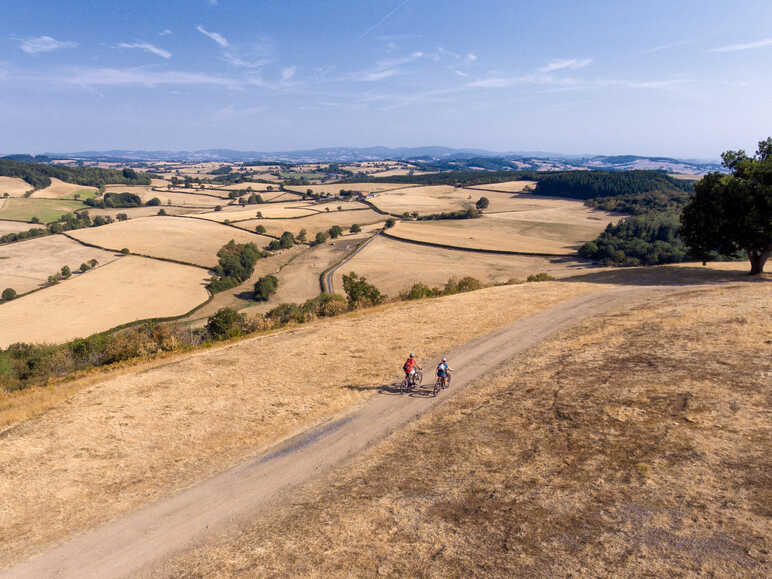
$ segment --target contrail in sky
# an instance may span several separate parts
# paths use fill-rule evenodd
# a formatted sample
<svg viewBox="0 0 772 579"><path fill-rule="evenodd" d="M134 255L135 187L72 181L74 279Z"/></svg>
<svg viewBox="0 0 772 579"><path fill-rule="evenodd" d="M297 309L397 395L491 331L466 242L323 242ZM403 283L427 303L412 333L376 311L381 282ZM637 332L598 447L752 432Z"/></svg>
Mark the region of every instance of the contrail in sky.
<svg viewBox="0 0 772 579"><path fill-rule="evenodd" d="M394 13L404 6L410 0L404 0L384 16L377 22L364 31L357 40L361 40L391 17Z"/></svg>

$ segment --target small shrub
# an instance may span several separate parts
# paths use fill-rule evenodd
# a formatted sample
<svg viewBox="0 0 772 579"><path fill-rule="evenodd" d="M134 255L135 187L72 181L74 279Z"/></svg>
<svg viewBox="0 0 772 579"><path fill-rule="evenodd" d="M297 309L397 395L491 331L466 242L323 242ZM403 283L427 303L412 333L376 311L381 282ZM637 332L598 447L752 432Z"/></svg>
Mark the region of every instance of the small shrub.
<svg viewBox="0 0 772 579"><path fill-rule="evenodd" d="M215 205L214 211L218 212L223 210L221 205L217 205L216 207Z"/></svg>
<svg viewBox="0 0 772 579"><path fill-rule="evenodd" d="M353 224L350 229L350 232L353 233L358 233L362 231L362 229L360 225L358 224Z"/></svg>
<svg viewBox="0 0 772 579"><path fill-rule="evenodd" d="M292 322L303 323L309 320L309 313L300 306L296 304L281 304L267 313L266 316L279 324L286 324Z"/></svg>
<svg viewBox="0 0 772 579"><path fill-rule="evenodd" d="M161 200L157 197L155 197L146 202L146 206L160 206L161 204Z"/></svg>
<svg viewBox="0 0 772 579"><path fill-rule="evenodd" d="M206 326L207 333L214 339L219 340L234 337L242 334L242 325L244 321L244 316L231 308L221 308L212 316L208 320Z"/></svg>
<svg viewBox="0 0 772 579"><path fill-rule="evenodd" d="M120 251L120 253L124 255L128 255L130 253L129 249L124 247Z"/></svg>
<svg viewBox="0 0 772 579"><path fill-rule="evenodd" d="M385 228L389 228L393 227L396 223L396 220L393 218L388 218L385 223Z"/></svg>
<svg viewBox="0 0 772 579"><path fill-rule="evenodd" d="M343 231L341 227L337 225L333 225L328 231L330 237L334 239L342 235Z"/></svg>
<svg viewBox="0 0 772 579"><path fill-rule="evenodd" d="M281 245L279 240L273 240L268 244L267 249L271 251L277 251L281 249Z"/></svg>
<svg viewBox="0 0 772 579"><path fill-rule="evenodd" d="M160 208L157 214L159 216L166 216L167 214L164 208Z"/></svg>
<svg viewBox="0 0 772 579"><path fill-rule="evenodd" d="M348 311L346 298L340 295L327 293L325 292L319 296L305 302L302 308L318 317L332 317Z"/></svg>
<svg viewBox="0 0 772 579"><path fill-rule="evenodd" d="M69 266L66 265L61 268L61 275L62 279L68 279L72 274L71 270Z"/></svg>
<svg viewBox="0 0 772 579"><path fill-rule="evenodd" d="M15 299L17 296L17 292L12 288L7 288L3 290L2 295L2 299L5 301L9 301Z"/></svg>
<svg viewBox="0 0 772 579"><path fill-rule="evenodd" d="M269 297L277 291L279 281L274 275L269 275L260 278L255 284L254 289L254 299L258 301L268 301Z"/></svg>
<svg viewBox="0 0 772 579"><path fill-rule="evenodd" d="M89 265L85 263L82 263L79 269L81 273L84 273L90 269Z"/></svg>
<svg viewBox="0 0 772 579"><path fill-rule="evenodd" d="M542 273L534 274L529 275L525 281L529 282L554 281L556 278L546 273Z"/></svg>
<svg viewBox="0 0 772 579"><path fill-rule="evenodd" d="M486 209L489 207L489 200L488 198L483 196L477 201L475 205L477 210L481 210Z"/></svg>
<svg viewBox="0 0 772 579"><path fill-rule="evenodd" d="M262 225L258 225L256 228L256 233L260 234L264 234L266 232L266 228Z"/></svg>
<svg viewBox="0 0 772 579"><path fill-rule="evenodd" d="M322 232L318 232L315 237L315 245L321 244L327 241L328 237L327 233Z"/></svg>

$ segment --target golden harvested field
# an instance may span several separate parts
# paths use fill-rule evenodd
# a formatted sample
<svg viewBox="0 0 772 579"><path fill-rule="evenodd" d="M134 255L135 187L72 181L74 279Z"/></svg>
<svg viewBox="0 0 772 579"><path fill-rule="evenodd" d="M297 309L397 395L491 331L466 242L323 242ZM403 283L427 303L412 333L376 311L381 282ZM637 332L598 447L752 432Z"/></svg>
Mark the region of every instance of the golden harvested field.
<svg viewBox="0 0 772 579"><path fill-rule="evenodd" d="M230 200L200 194L183 192L155 191L148 186L129 186L111 185L106 187L106 191L116 193L127 192L132 193L137 195L145 202L157 197L161 202L163 206L167 206L169 200L173 206L204 207L213 207L217 205L224 205Z"/></svg>
<svg viewBox="0 0 772 579"><path fill-rule="evenodd" d="M270 186L275 190L277 186L273 186L266 183L258 182L244 182L228 185L223 186L224 189L235 190L241 190L249 188L256 192L266 191L268 186Z"/></svg>
<svg viewBox="0 0 772 579"><path fill-rule="evenodd" d="M310 188L315 194L324 194L337 195L342 190L350 190L364 192L376 192L407 187L411 185L388 183L370 183L359 182L355 183L348 183L326 184L302 186L287 186L286 189L301 193L305 193Z"/></svg>
<svg viewBox="0 0 772 579"><path fill-rule="evenodd" d="M36 191L31 194L31 198L44 199L72 199L76 193L80 193L80 198L86 198L92 196L96 188L92 187L64 182L55 178L51 178L51 186Z"/></svg>
<svg viewBox="0 0 772 579"><path fill-rule="evenodd" d="M485 189L505 192L516 193L523 191L527 187L535 187L536 181L520 180L518 181L513 181L469 186L470 189Z"/></svg>
<svg viewBox="0 0 772 579"><path fill-rule="evenodd" d="M220 203L224 202L226 203L231 200L227 192L219 189L199 188L189 188L180 187L176 188L165 188L162 192L165 193L176 193L194 195L214 196L220 199ZM156 193L160 193L161 191L156 191Z"/></svg>
<svg viewBox="0 0 772 579"><path fill-rule="evenodd" d="M0 305L3 322L0 326L0 348L16 342L58 343L106 330L125 323L141 319L181 315L209 298L204 284L209 274L200 268L163 262L136 256L125 256L113 262L40 291Z"/></svg>
<svg viewBox="0 0 772 579"><path fill-rule="evenodd" d="M487 254L417 245L379 236L334 274L334 288L342 289L342 275L353 271L367 277L368 281L389 295L394 296L418 282L434 287L441 287L452 277L459 279L465 276L471 276L486 284L500 284L513 280L525 280L529 274L547 273L555 277L580 274L587 271L586 266L570 258L551 258L532 256Z"/></svg>
<svg viewBox="0 0 772 579"><path fill-rule="evenodd" d="M218 264L217 251L232 239L240 243L255 242L259 247L270 242L268 238L206 220L181 217L163 216L137 218L100 227L71 231L71 235L85 242L115 250L126 248L135 253L191 263L210 268Z"/></svg>
<svg viewBox="0 0 772 579"><path fill-rule="evenodd" d="M601 226L605 227L608 223L619 221L624 215L590 208L580 201L528 195L517 195L509 198L507 211L486 211L487 216L499 219L512 219L516 220L571 224L576 225Z"/></svg>
<svg viewBox="0 0 772 579"><path fill-rule="evenodd" d="M411 343L421 357L431 357L463 342L489 333L571 297L597 290L600 285L547 283L494 288L432 300L395 304L254 338L141 367L84 379L81 392L37 418L6 431L0 449L0 471L4 472L0 493L3 515L0 519L0 561L5 565L51 542L146 504L251 457L276 442L331 417L374 394L369 388L394 381L406 350L404 327L411 327ZM2 407L19 413L19 404L41 388L4 398ZM141 269L132 273L124 285L149 304L145 294L133 286L143 278ZM437 334L437 319L446 320L444 332ZM340 368L347 368L347 381L340 381ZM101 308L90 306L84 320ZM304 363L298 364L298 354L302 352Z"/></svg>
<svg viewBox="0 0 772 579"><path fill-rule="evenodd" d="M762 282L683 290L628 310L594 317L536 346L341 469L337 469L312 486L229 537L187 552L156 576L170 577L241 576L257 571L265 576L522 577L769 577L770 523L770 371L769 320L770 284Z"/></svg>
<svg viewBox="0 0 772 579"><path fill-rule="evenodd" d="M29 230L33 228L44 228L44 225L37 225L26 222L0 220L0 236L10 233L16 233ZM2 208L4 200L0 199L0 209Z"/></svg>
<svg viewBox="0 0 772 579"><path fill-rule="evenodd" d="M583 225L510 219L507 213L505 218L495 215L488 215L475 219L430 221L420 222L399 222L389 230L389 234L404 239L474 249L565 255L573 254L582 242L595 238L605 228L606 222L590 225Z"/></svg>
<svg viewBox="0 0 772 579"><path fill-rule="evenodd" d="M319 212L336 212L352 210L360 210L369 209L368 205L355 201L331 200L333 201L319 202L312 202L311 208Z"/></svg>
<svg viewBox="0 0 772 579"><path fill-rule="evenodd" d="M33 186L20 178L0 176L0 197L3 197L6 192L11 197L16 197L23 196L28 191L32 190Z"/></svg>
<svg viewBox="0 0 772 579"><path fill-rule="evenodd" d="M154 216L158 215L159 210L163 209L168 215L181 215L194 213L202 210L199 209L171 206L142 206L144 207L126 208L112 208L110 209L88 208L88 213L92 218L98 216L110 216L115 218L117 214L124 213L131 219L142 217Z"/></svg>
<svg viewBox="0 0 772 579"><path fill-rule="evenodd" d="M436 185L392 190L378 194L369 200L381 210L398 215L405 213L417 212L422 215L463 210L474 206L477 201L483 196L489 199L489 207L485 212L495 212L515 210L521 206L521 201L518 196L506 193L457 188L449 185ZM574 202L579 206L584 206L579 202Z"/></svg>
<svg viewBox="0 0 772 579"><path fill-rule="evenodd" d="M75 273L82 263L95 259L102 265L115 260L118 256L114 253L84 246L62 235L50 235L43 237L4 245L0 245L0 291L8 287L15 289L17 293L21 294L38 288L45 284L49 276L58 273L65 264ZM27 224L27 230L31 225Z"/></svg>
<svg viewBox="0 0 772 579"><path fill-rule="evenodd" d="M283 219L299 217L316 214L316 212L311 206L309 202L297 201L293 202L249 205L245 207L236 205L227 207L220 211L214 211L197 214L197 217L214 221L223 222L226 220L235 221L255 219L259 211L266 218Z"/></svg>
<svg viewBox="0 0 772 579"><path fill-rule="evenodd" d="M296 235L304 228L307 232L307 236L309 240L313 239L317 232L324 231L335 225L340 225L346 232L354 223L363 226L383 222L385 217L367 208L366 210L334 211L310 215L302 218L286 220L256 219L238 222L237 226L253 232L258 225L265 226L267 234L278 236L285 231L289 231Z"/></svg>

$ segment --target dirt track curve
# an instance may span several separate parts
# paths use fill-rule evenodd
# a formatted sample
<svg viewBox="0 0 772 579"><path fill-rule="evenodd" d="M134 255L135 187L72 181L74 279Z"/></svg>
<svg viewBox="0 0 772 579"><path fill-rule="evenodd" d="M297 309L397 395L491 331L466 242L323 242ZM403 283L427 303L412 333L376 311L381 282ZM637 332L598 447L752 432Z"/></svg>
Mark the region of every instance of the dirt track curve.
<svg viewBox="0 0 772 579"><path fill-rule="evenodd" d="M263 509L290 496L289 490L340 464L432 408L460 389L488 373L501 364L554 334L590 316L614 310L664 290L656 287L630 287L599 292L563 302L555 307L520 321L498 332L469 342L450 353L455 369L453 387L436 398L385 394L376 396L354 412L331 421L295 437L241 465L206 480L180 493L85 533L1 573L2 578L105 578L141 574L152 575L153 566L174 554L253 517ZM428 382L433 372L426 371Z"/></svg>

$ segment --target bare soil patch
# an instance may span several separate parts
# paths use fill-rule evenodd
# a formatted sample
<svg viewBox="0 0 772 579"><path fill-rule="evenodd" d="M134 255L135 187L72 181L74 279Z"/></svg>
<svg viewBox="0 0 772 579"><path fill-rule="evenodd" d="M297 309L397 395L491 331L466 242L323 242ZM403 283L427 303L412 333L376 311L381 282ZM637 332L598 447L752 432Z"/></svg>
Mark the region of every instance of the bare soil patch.
<svg viewBox="0 0 772 579"><path fill-rule="evenodd" d="M235 228L229 227L206 220L167 216L158 216L132 219L96 228L77 230L70 233L73 237L85 242L114 250L127 248L134 253L196 264L205 267L214 267L218 263L217 251L232 239L239 243L254 242L259 246L267 244L271 239Z"/></svg>
<svg viewBox="0 0 772 579"><path fill-rule="evenodd" d="M84 337L125 323L148 318L181 315L207 299L209 295L205 288L205 281L209 276L207 272L198 268L127 255L118 260L45 289L0 305L0 313L4 322L0 327L0 348L16 342L59 343L78 337Z"/></svg>
<svg viewBox="0 0 772 579"><path fill-rule="evenodd" d="M488 333L566 299L600 289L599 284L546 284L501 287L420 302L394 304L247 340L180 358L176 362L87 383L89 387L39 418L22 423L5 434L0 449L0 469L4 474L0 502L5 507L0 522L0 559L6 565L54 541L138 507L228 467L286 437L371 396L375 389L396 379L408 346L422 359L436 355L457 344ZM135 270L125 282L110 287L132 289L140 275ZM144 305L153 303L144 292L134 291ZM164 274L165 283L173 283L179 276ZM89 312L99 311L90 295ZM340 379L340 368L348 368L345 382ZM129 256L109 267L138 259ZM410 344L405 343L405 328L410 328ZM446 320L438 333L438 319Z"/></svg>
<svg viewBox="0 0 772 579"><path fill-rule="evenodd" d="M0 290L10 287L20 294L39 288L45 284L49 276L58 273L64 265L69 266L73 272L77 271L81 264L95 258L102 265L113 262L117 257L116 253L84 246L62 235L51 235L0 246ZM6 304L0 306L0 316L4 316ZM65 280L62 284L69 284L74 280ZM4 322L0 326L6 326ZM30 225L26 224L28 230Z"/></svg>
<svg viewBox="0 0 772 579"><path fill-rule="evenodd" d="M383 443L349 466L330 474L306 492L294 492L291 502L229 538L182 555L155 576L196 577L217 574L232 576L367 576L374 575L435 577L512 576L768 576L770 540L770 405L769 282L702 290L685 290L648 305L592 319L536 347Z"/></svg>

